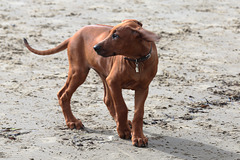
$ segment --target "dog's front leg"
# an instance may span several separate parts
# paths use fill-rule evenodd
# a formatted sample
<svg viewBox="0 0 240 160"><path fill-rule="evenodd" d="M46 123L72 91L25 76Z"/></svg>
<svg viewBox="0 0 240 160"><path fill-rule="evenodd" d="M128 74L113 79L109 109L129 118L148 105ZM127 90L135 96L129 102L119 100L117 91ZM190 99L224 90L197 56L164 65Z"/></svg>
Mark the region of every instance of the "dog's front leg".
<svg viewBox="0 0 240 160"><path fill-rule="evenodd" d="M144 104L148 94L148 88L146 89L141 89L135 90L135 106L134 117L132 123L132 143L134 146L143 147L147 146L148 144L148 138L145 137L143 133L143 124L144 108Z"/></svg>
<svg viewBox="0 0 240 160"><path fill-rule="evenodd" d="M112 98L114 104L115 112L116 112L115 119L117 126L117 131L120 138L126 139L130 139L131 135L131 130L129 126L128 120L128 110L123 98L122 93L122 89L119 83L115 81L109 78L108 77L107 81Z"/></svg>

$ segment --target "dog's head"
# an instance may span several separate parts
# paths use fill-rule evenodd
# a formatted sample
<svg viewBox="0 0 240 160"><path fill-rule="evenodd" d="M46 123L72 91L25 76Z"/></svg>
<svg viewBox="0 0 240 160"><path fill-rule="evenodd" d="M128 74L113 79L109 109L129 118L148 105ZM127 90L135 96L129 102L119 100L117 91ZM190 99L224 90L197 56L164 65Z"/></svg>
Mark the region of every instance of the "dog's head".
<svg viewBox="0 0 240 160"><path fill-rule="evenodd" d="M159 40L159 37L155 34L154 33L149 31L142 28L142 23L136 20L130 19L128 19L123 21L119 24L112 28L108 35L105 39L94 46L94 50L100 55L104 57L114 56L117 55L121 55L133 57L137 56L137 55L141 50L143 43L148 42L153 42Z"/></svg>

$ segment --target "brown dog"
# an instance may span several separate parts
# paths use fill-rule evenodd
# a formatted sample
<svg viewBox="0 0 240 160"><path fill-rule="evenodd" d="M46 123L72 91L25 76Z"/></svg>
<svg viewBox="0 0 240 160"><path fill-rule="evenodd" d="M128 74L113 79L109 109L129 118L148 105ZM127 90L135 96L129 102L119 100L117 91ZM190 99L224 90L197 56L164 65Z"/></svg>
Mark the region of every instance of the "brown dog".
<svg viewBox="0 0 240 160"><path fill-rule="evenodd" d="M91 67L97 72L103 81L105 94L104 97L104 101L111 115L117 123L117 131L120 138L128 139L132 137L132 141L133 145L141 147L147 146L148 140L143 133L143 126L144 104L148 94L149 85L156 74L158 62L157 50L154 42L158 40L158 36L153 33L142 28L142 24L135 20L124 20L123 22L115 26L101 25L92 25L84 27L77 32L74 36L66 40L56 47L55 48L43 51L36 50L30 47L26 39L23 40L27 48L32 52L39 55L50 55L61 51L67 48L69 61L69 69L68 78L63 88L58 93L59 103L61 107L68 127L72 129L74 128L79 129L83 128L82 122L74 117L71 110L70 103L70 99L75 91L85 80ZM134 117L132 123L128 120L128 110L122 95L122 89L130 89L135 90L135 108ZM132 132L131 130L129 125L132 125Z"/></svg>

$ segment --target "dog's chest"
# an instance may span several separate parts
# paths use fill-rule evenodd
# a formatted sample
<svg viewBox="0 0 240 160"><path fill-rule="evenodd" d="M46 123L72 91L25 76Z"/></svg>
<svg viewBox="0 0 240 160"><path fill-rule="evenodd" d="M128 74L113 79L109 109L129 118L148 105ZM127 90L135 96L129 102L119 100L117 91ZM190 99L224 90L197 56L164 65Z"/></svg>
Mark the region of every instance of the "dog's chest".
<svg viewBox="0 0 240 160"><path fill-rule="evenodd" d="M131 89L135 90L139 88L145 88L148 83L144 77L140 77L142 76L138 73L133 76L129 76L128 80L125 81L123 85L123 88L126 89Z"/></svg>

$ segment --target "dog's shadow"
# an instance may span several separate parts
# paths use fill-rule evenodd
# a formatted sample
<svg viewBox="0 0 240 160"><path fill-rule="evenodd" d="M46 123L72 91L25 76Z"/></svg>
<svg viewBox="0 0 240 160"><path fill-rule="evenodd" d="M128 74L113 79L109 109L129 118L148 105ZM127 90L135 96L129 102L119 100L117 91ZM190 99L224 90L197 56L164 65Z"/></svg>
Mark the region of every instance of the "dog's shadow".
<svg viewBox="0 0 240 160"><path fill-rule="evenodd" d="M161 152L174 157L186 160L191 160L195 159L208 160L240 160L240 154L224 150L214 146L200 142L199 142L192 140L175 137L167 136L165 136L161 134L157 134L145 131L144 130L145 135L149 138L149 144L147 148L145 149L151 149L159 151L159 153ZM87 127L82 131L88 134L95 133L93 134L98 134L102 135L109 136L115 135L115 139L118 139L118 137L115 132L116 131L110 130L95 130ZM129 139L129 143L131 144L131 142Z"/></svg>
<svg viewBox="0 0 240 160"><path fill-rule="evenodd" d="M206 144L192 140L185 139L181 138L167 136L163 136L159 134L155 134L147 132L144 132L149 135L150 135L149 140L149 145L148 147L168 154L176 157L179 158L187 160L197 159L208 160L221 160L219 159L226 160L240 160L240 154L224 150L208 144Z"/></svg>

